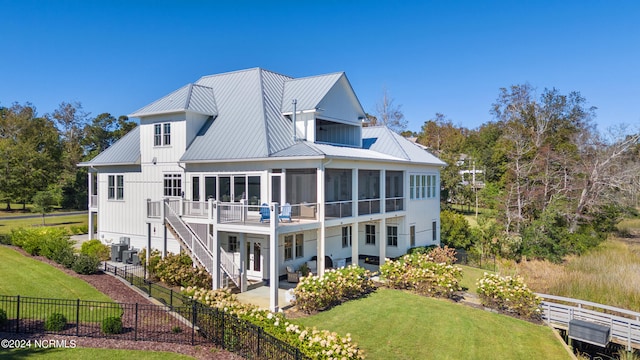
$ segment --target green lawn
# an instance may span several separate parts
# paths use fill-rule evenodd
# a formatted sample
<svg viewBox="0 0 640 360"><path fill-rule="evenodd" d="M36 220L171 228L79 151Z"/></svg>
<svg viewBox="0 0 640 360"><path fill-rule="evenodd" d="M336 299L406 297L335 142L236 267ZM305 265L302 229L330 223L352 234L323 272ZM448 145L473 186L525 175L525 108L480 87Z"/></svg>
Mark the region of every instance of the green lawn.
<svg viewBox="0 0 640 360"><path fill-rule="evenodd" d="M490 273L494 273L494 272L487 270L468 266L464 265L456 265L463 269L463 277L460 283L462 287L467 289L468 292L476 294L477 287L476 283L484 274L486 272Z"/></svg>
<svg viewBox="0 0 640 360"><path fill-rule="evenodd" d="M52 266L23 255L6 246L0 246L0 273L2 277L0 284L0 295L62 299L75 299L109 302L114 301L82 280L68 275ZM76 315L74 307L65 307L57 308L42 305L42 306L33 307L27 312L23 305L22 317L44 318L54 311L62 312L69 319L74 319ZM104 317L118 314L121 310L117 308L103 309L95 308L95 311L81 311L81 319L90 319L94 321L99 321ZM14 308L7 306L8 317L15 317Z"/></svg>
<svg viewBox="0 0 640 360"><path fill-rule="evenodd" d="M546 326L536 325L506 316L492 313L443 300L429 298L400 291L381 288L366 298L348 302L332 309L310 317L292 320L300 324L335 331L341 334L351 333L353 340L365 353L367 359L569 359L570 357L559 340L555 337L552 330Z"/></svg>
<svg viewBox="0 0 640 360"><path fill-rule="evenodd" d="M156 360L193 359L192 357L168 352L145 351L133 350L81 348L81 339L77 343L78 347L73 349L51 348L46 349L42 348L38 349L15 349L11 351L4 351L0 349L0 358L5 359L19 359L32 358L56 360L82 360L86 359L99 360L116 360L120 359L124 360L135 359Z"/></svg>
<svg viewBox="0 0 640 360"><path fill-rule="evenodd" d="M50 217L45 217L45 222L46 226L57 227L63 227L68 229L72 226L88 226L88 215L79 214L81 215L74 215ZM0 217L0 234L9 234L12 229L16 229L22 227L40 226L42 223L42 219L40 215L39 217L26 219L13 219L10 217Z"/></svg>

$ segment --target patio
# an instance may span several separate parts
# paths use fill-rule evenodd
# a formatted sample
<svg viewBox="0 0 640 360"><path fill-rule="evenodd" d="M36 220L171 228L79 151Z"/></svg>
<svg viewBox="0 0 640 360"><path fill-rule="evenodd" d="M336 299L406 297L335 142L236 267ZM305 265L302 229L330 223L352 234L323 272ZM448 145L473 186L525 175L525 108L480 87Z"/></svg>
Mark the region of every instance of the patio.
<svg viewBox="0 0 640 360"><path fill-rule="evenodd" d="M269 291L269 286L263 286L241 293L235 294L240 303L255 305L262 309L269 309L270 302ZM278 292L278 303L280 309L286 309L293 305L287 300L287 291L294 288L297 284L284 281L280 281Z"/></svg>

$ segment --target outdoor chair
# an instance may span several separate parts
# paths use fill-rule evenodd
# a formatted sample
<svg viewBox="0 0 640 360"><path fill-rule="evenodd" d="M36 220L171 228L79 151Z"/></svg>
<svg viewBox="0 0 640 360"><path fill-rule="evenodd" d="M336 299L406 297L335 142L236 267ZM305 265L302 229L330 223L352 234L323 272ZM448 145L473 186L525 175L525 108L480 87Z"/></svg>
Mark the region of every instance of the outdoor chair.
<svg viewBox="0 0 640 360"><path fill-rule="evenodd" d="M292 267L290 266L286 266L287 276L287 281L291 283L295 283L299 282L301 277L302 277L302 273L299 271L294 271Z"/></svg>
<svg viewBox="0 0 640 360"><path fill-rule="evenodd" d="M292 222L291 213L291 206L289 203L285 203L282 208L282 212L279 215L279 216L280 221L289 220L287 221Z"/></svg>
<svg viewBox="0 0 640 360"><path fill-rule="evenodd" d="M268 205L269 204L263 203L260 208L260 217L261 215L260 221L261 223L265 221L269 221L270 219L270 209Z"/></svg>

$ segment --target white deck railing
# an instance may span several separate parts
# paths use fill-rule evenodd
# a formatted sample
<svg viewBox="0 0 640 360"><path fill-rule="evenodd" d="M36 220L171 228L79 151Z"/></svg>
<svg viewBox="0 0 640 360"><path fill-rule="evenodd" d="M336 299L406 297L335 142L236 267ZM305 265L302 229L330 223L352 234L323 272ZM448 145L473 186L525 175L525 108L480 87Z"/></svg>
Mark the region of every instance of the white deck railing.
<svg viewBox="0 0 640 360"><path fill-rule="evenodd" d="M98 195L92 195L90 196L90 200L89 207L92 208L97 208L98 206Z"/></svg>
<svg viewBox="0 0 640 360"><path fill-rule="evenodd" d="M560 327L567 329L570 321L574 319L590 322L609 327L611 330L610 336L612 341L626 346L627 350L636 349L640 349L640 313L605 305L574 299L557 296L542 294L536 294L543 299L541 306L543 319L549 326Z"/></svg>

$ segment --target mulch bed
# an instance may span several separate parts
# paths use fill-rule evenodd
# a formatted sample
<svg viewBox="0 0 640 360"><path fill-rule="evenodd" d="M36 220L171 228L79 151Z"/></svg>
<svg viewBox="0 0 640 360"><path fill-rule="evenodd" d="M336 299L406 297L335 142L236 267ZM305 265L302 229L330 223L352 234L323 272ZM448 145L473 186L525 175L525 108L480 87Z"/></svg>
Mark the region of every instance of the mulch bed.
<svg viewBox="0 0 640 360"><path fill-rule="evenodd" d="M166 351L187 355L200 359L242 359L242 357L208 344L200 344L195 346L176 343L145 341L136 341L113 338L99 338L83 336L79 337L37 333L33 334L26 334L4 333L0 332L0 339L28 339L51 340L75 340L77 347L104 348L141 350ZM153 304L148 297L141 294L131 288L124 282L114 276L103 273L91 275L81 275L54 262L41 256L33 257L20 248L12 246L12 248L24 255L54 266L69 275L83 280L92 285L98 290L117 302L131 304L137 303L144 308ZM164 315L166 321L162 321L164 329L159 329L158 324L145 324L143 320L138 323L139 338L150 339L159 337L168 330L170 332L172 327L179 326L184 328L180 335L190 342L191 328L187 326L171 315ZM122 319L125 329L132 329L135 319L134 311L125 309ZM155 313L153 318L158 318Z"/></svg>

